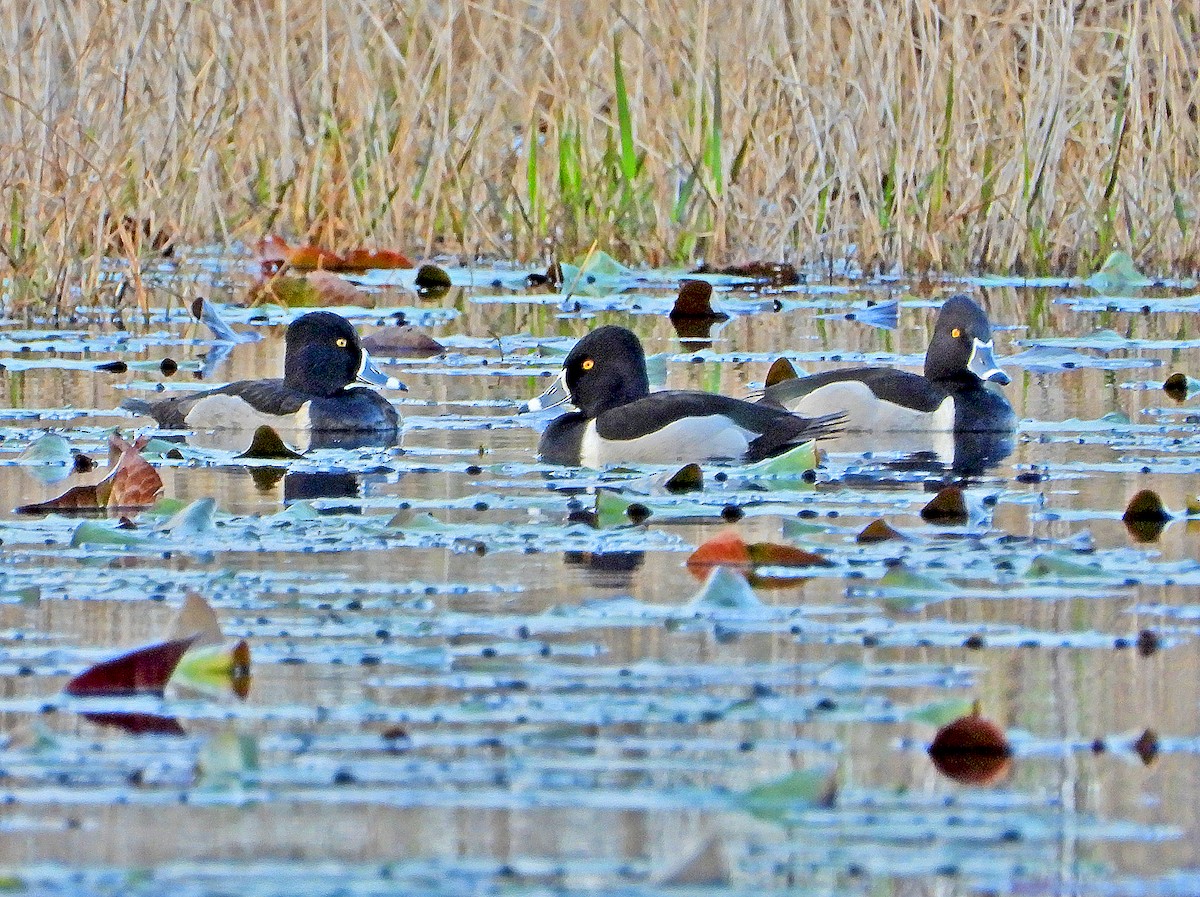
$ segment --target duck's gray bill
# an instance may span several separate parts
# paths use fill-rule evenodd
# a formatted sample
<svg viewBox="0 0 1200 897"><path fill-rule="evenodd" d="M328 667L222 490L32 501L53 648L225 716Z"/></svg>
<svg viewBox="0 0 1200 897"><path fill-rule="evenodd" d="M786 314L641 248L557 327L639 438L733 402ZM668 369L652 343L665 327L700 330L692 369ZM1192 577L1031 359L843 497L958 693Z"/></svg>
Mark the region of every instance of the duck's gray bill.
<svg viewBox="0 0 1200 897"><path fill-rule="evenodd" d="M565 403L571 399L564 381L564 374L554 380L549 388L540 395L530 400L521 406L518 413L533 412L549 409Z"/></svg>
<svg viewBox="0 0 1200 897"><path fill-rule="evenodd" d="M407 387L399 379L385 374L375 367L368 354L364 350L360 367L357 375L357 382L403 391L407 391Z"/></svg>
<svg viewBox="0 0 1200 897"><path fill-rule="evenodd" d="M1010 378L998 365L993 354L993 344L990 340L986 343L975 338L970 358L967 365L968 369L982 380L995 382L1001 385L1006 385L1011 382Z"/></svg>

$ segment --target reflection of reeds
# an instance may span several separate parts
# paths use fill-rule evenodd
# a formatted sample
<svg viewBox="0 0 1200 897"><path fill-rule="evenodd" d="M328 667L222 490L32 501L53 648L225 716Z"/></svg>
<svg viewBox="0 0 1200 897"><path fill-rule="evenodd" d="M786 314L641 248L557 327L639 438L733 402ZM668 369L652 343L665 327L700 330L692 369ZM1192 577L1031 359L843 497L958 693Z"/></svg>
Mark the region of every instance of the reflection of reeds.
<svg viewBox="0 0 1200 897"><path fill-rule="evenodd" d="M222 0L204 4L29 0L0 9L0 209L0 249L11 268L40 294L97 284L97 253L143 256L161 227L185 243L249 239L275 229L339 247L359 242L536 259L554 245L571 255L594 242L631 261L757 255L817 260L856 248L862 265L1076 271L1091 267L1120 245L1153 270L1194 269L1198 256L1193 218L1200 189L1200 130L1196 125L1200 23L1179 4L1030 2L774 3L709 4L706 0L648 0L625 11L558 0L498 0L494 3Z"/></svg>

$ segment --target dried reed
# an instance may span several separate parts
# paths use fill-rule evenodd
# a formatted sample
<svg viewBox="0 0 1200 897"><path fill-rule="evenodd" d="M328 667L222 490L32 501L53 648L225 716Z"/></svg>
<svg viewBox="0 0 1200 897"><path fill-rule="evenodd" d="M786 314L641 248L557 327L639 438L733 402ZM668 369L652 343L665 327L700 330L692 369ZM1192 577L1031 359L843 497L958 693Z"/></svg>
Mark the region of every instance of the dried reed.
<svg viewBox="0 0 1200 897"><path fill-rule="evenodd" d="M1191 272L1197 268L1196 202L1200 192L1200 21L1191 5L1124 0L1095 4L1048 0L934 2L930 0L710 3L705 0L648 0L611 6L559 0L308 0L145 0L28 0L0 6L0 252L7 261L9 290L58 299L97 288L102 255L143 258L160 228L185 245L253 239L276 230L338 247L368 243L427 253L447 252L533 260L598 244L619 257L653 263L755 256L818 262L854 252L862 268L1076 272L1091 268L1113 248L1125 248L1153 271Z"/></svg>

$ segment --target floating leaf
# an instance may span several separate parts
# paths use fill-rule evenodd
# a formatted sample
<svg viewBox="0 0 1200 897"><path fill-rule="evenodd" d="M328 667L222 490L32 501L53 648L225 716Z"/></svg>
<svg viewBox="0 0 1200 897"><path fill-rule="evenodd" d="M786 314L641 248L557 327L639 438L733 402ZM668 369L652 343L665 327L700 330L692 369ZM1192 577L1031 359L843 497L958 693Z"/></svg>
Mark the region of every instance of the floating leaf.
<svg viewBox="0 0 1200 897"><path fill-rule="evenodd" d="M1055 554L1039 554L1031 561L1030 566L1026 573L1026 577L1035 578L1067 579L1090 578L1106 575L1100 564L1081 564Z"/></svg>
<svg viewBox="0 0 1200 897"><path fill-rule="evenodd" d="M186 653L174 671L172 681L210 694L222 692L227 689L243 699L248 695L250 681L251 657L248 643L243 639L230 647L220 644L195 647Z"/></svg>
<svg viewBox="0 0 1200 897"><path fill-rule="evenodd" d="M413 262L400 252L389 250L378 250L354 249L343 255L312 245L290 246L281 238L276 235L269 235L256 244L255 251L264 274L271 274L285 264L299 271L321 270L348 273L359 273L373 269L414 268Z"/></svg>
<svg viewBox="0 0 1200 897"><path fill-rule="evenodd" d="M907 540L905 536L895 529L883 519L878 519L869 524L856 536L856 542L864 544L872 544L886 541L901 540Z"/></svg>
<svg viewBox="0 0 1200 897"><path fill-rule="evenodd" d="M731 869L724 843L724 835L714 834L704 841L702 845L672 868L654 879L655 884L660 887L727 888L731 880Z"/></svg>
<svg viewBox="0 0 1200 897"><path fill-rule="evenodd" d="M819 462L815 441L808 441L789 450L783 454L744 466L742 473L757 477L798 477L810 471L815 470Z"/></svg>
<svg viewBox="0 0 1200 897"><path fill-rule="evenodd" d="M193 302L191 308L193 315L208 328L214 339L219 342L233 344L239 344L258 341L262 339L262 335L253 331L245 333L234 331L230 325L221 317L219 306L201 297Z"/></svg>
<svg viewBox="0 0 1200 897"><path fill-rule="evenodd" d="M216 506L215 499L206 497L195 501L185 507L172 517L163 525L162 529L177 537L191 537L211 532L214 526L213 520Z"/></svg>
<svg viewBox="0 0 1200 897"><path fill-rule="evenodd" d="M969 513L963 489L955 484L942 489L921 509L920 516L928 522L959 523L969 520Z"/></svg>
<svg viewBox="0 0 1200 897"><path fill-rule="evenodd" d="M145 544L145 539L130 532L120 529L116 529L104 524L92 521L84 521L77 526L73 533L70 545L74 548L81 548L89 545L100 546L134 547Z"/></svg>
<svg viewBox="0 0 1200 897"><path fill-rule="evenodd" d="M713 292L713 285L707 281L691 280L682 280L678 294L669 316L673 319L682 318L727 319L727 315L722 312L715 311L710 303Z"/></svg>
<svg viewBox="0 0 1200 897"><path fill-rule="evenodd" d="M764 385L768 388L781 382L798 378L798 374L795 368L789 360L783 357L778 357L771 365L768 371Z"/></svg>
<svg viewBox="0 0 1200 897"><path fill-rule="evenodd" d="M1131 256L1126 252L1118 250L1111 253L1097 272L1084 280L1083 284L1103 293L1113 293L1153 285L1153 281L1142 274L1137 268Z"/></svg>
<svg viewBox="0 0 1200 897"><path fill-rule="evenodd" d="M912 722L920 722L940 727L945 725L973 712L975 705L973 701L955 698L933 703L909 712L905 718Z"/></svg>
<svg viewBox="0 0 1200 897"><path fill-rule="evenodd" d="M664 488L671 493L682 493L692 491L698 491L703 489L703 472L699 465L694 463L689 463L667 479L664 484Z"/></svg>
<svg viewBox="0 0 1200 897"><path fill-rule="evenodd" d="M1167 511L1159 495L1153 490L1147 489L1138 492L1128 503L1121 519L1126 522L1151 522L1162 523L1169 522L1172 518L1171 514Z"/></svg>
<svg viewBox="0 0 1200 897"><path fill-rule="evenodd" d="M754 787L741 794L739 802L742 808L757 818L773 822L782 822L794 812L819 808L829 808L835 805L837 790L837 767L825 767L793 772L775 781Z"/></svg>
<svg viewBox="0 0 1200 897"><path fill-rule="evenodd" d="M442 268L433 264L424 264L418 269L415 279L416 287L427 290L446 290L452 285L450 275Z"/></svg>
<svg viewBox="0 0 1200 897"><path fill-rule="evenodd" d="M373 355L381 357L428 357L444 354L447 348L415 326L406 324L382 328L361 339L363 346Z"/></svg>
<svg viewBox="0 0 1200 897"><path fill-rule="evenodd" d="M704 542L689 556L686 565L696 576L707 575L707 569L716 566L747 568L751 565L751 556L749 546L736 532L727 531Z"/></svg>
<svg viewBox="0 0 1200 897"><path fill-rule="evenodd" d="M104 479L96 483L73 486L62 494L45 502L22 506L15 510L19 513L36 513L109 510L136 510L150 505L162 491L163 483L156 470L140 454L138 449L114 434L110 439L110 459L115 455L117 460L111 464L111 471Z"/></svg>
<svg viewBox="0 0 1200 897"><path fill-rule="evenodd" d="M304 456L289 448L275 429L268 425L262 424L255 431L250 446L237 458L264 460L291 460L300 459Z"/></svg>
<svg viewBox="0 0 1200 897"><path fill-rule="evenodd" d="M749 545L750 563L759 566L802 567L830 567L835 566L834 562L824 555L789 545L766 542L760 542Z"/></svg>
<svg viewBox="0 0 1200 897"><path fill-rule="evenodd" d="M888 590L895 591L926 593L945 593L952 588L949 584L941 580L926 576L915 572L903 563L891 566L879 582L880 586Z"/></svg>
<svg viewBox="0 0 1200 897"><path fill-rule="evenodd" d="M981 716L978 701L970 713L939 728L928 751L939 771L951 778L964 784L979 785L991 784L1006 776L1011 768L1011 749L1003 730L997 725Z"/></svg>
<svg viewBox="0 0 1200 897"><path fill-rule="evenodd" d="M603 489L596 492L595 515L598 527L605 528L634 524L639 525L651 516L652 512L643 502L630 500L609 489Z"/></svg>
<svg viewBox="0 0 1200 897"><path fill-rule="evenodd" d="M146 646L92 666L72 679L65 688L65 693L74 697L93 696L162 695L166 685L182 657L195 642L194 636Z"/></svg>
<svg viewBox="0 0 1200 897"><path fill-rule="evenodd" d="M60 434L51 432L41 435L36 439L17 456L16 463L24 465L48 465L65 466L71 464L73 460L69 440Z"/></svg>
<svg viewBox="0 0 1200 897"><path fill-rule="evenodd" d="M693 610L751 610L760 608L762 604L743 575L730 568L718 566L711 571L703 587L693 598L688 606Z"/></svg>

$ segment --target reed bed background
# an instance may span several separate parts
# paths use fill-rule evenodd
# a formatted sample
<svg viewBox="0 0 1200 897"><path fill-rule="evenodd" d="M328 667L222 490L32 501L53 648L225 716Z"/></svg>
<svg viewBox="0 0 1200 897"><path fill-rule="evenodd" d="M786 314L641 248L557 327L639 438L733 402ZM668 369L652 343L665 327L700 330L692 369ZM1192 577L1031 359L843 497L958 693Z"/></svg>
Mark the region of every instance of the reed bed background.
<svg viewBox="0 0 1200 897"><path fill-rule="evenodd" d="M102 255L127 257L135 275L160 230L184 246L249 241L274 231L336 247L366 245L531 261L580 255L594 242L623 260L651 264L760 257L807 263L852 256L865 271L890 268L1075 273L1093 268L1113 248L1124 248L1153 272L1186 274L1197 269L1196 211L1200 193L1200 22L1195 4L979 0L823 0L819 2L664 0L602 4L556 0L303 0L78 0L27 0L0 7L0 245L12 288L57 297L95 288Z"/></svg>

